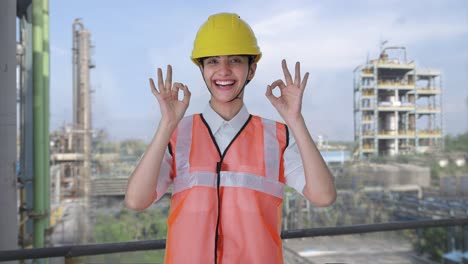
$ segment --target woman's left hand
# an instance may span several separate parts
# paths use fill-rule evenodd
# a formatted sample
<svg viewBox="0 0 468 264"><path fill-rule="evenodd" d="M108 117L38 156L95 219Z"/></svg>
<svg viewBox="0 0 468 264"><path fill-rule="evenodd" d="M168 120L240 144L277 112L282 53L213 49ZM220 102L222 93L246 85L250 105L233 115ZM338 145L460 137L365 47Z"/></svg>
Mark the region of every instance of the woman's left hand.
<svg viewBox="0 0 468 264"><path fill-rule="evenodd" d="M296 61L295 68L295 78L293 79L287 67L286 61L283 58L282 62L282 66L286 84L280 79L275 81L270 85L267 86L266 96L287 124L291 125L300 119L302 119L301 107L304 90L306 86L309 74L307 71L301 82L300 67L300 63ZM278 87L280 90L280 96L275 96L272 90Z"/></svg>

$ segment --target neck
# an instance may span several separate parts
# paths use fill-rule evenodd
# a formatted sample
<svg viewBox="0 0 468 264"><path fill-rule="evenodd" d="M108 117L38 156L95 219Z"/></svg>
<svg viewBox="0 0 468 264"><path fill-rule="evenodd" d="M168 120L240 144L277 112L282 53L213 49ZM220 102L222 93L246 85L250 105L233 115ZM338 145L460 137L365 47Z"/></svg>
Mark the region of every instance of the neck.
<svg viewBox="0 0 468 264"><path fill-rule="evenodd" d="M224 120L229 121L239 112L243 105L243 101L242 99L238 99L231 102L223 103L218 102L214 100L210 100L210 104L214 111L220 115Z"/></svg>

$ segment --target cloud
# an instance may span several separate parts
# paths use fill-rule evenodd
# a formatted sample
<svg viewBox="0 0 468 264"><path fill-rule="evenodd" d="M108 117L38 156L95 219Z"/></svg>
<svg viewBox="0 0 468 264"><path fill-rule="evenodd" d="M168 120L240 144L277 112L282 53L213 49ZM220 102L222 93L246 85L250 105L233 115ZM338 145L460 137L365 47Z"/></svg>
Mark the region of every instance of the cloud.
<svg viewBox="0 0 468 264"><path fill-rule="evenodd" d="M294 30L300 26L308 17L308 13L303 10L291 10L280 14L260 21L253 25L252 27L255 33L259 37L266 37L270 36L275 37L282 33L286 33L291 30Z"/></svg>
<svg viewBox="0 0 468 264"><path fill-rule="evenodd" d="M333 70L352 69L358 65L363 63L368 52L377 50L379 43L383 40L390 40L391 45L406 45L439 39L448 39L468 33L468 27L458 21L449 19L432 20L421 17L417 19L404 19L396 13L378 13L360 17L318 16L314 10L303 9L287 11L281 14L258 21L252 26L258 37L267 64L280 60L282 56L286 56L303 61L307 61L310 67L317 70Z"/></svg>
<svg viewBox="0 0 468 264"><path fill-rule="evenodd" d="M96 91L94 95L96 125L111 127L119 137L130 136L137 130L151 138L156 123L160 116L157 104L149 91L147 80L149 76L155 77L156 66L165 69L166 64L171 63L174 69L174 80L187 84L192 92L192 99L187 114L203 111L209 96L199 71L191 62L189 58L196 30L209 14L224 11L236 12L251 25L257 36L263 57L259 64L256 76L246 89L245 102L252 113L279 120L279 116L264 95L267 84L283 76L280 60L286 58L290 67L297 61L301 61L302 74L309 70L311 75L304 99L303 112L312 133L323 133L329 138L341 138L352 139L353 120L352 97L353 69L366 61L369 53L370 60L378 56L380 42L387 39L390 45L407 46L410 58L431 68L436 68L444 72L444 101L448 128L457 127L456 116L460 109L457 99L461 88L460 83L466 83L466 62L468 51L464 44L468 39L468 28L466 24L466 4L462 1L449 4L438 1L332 1L320 2L293 0L287 2L255 1L240 0L233 3L219 3L197 2L197 12L188 4L163 3L134 6L125 25L108 27L99 12L85 12L88 21L103 22L106 28L91 32L96 38L98 68L92 72L92 84ZM57 56L51 78L59 78L52 81L55 93L53 98L63 98L65 86L71 92L71 78L64 80L65 68L71 69L71 47L64 50L62 43L70 43L70 36L62 32L51 32L51 56ZM63 115L64 101L71 109L71 99L65 99L55 103L58 114ZM64 17L76 16L67 9L60 14ZM153 10L165 10L164 14L154 15ZM66 36L67 41L56 41ZM98 24L91 28L103 28ZM131 21L134 13L139 15Z"/></svg>
<svg viewBox="0 0 468 264"><path fill-rule="evenodd" d="M279 78L283 78L280 66L281 59L287 58L291 72L294 61L299 60L302 66L302 72L310 71L312 76L304 96L303 113L314 131L318 133L324 133L331 138L344 138L351 139L353 134L352 93L352 70L357 66L364 63L369 54L371 60L377 56L380 41L389 40L389 45L418 47L436 41L449 41L467 35L468 27L455 19L444 17L431 17L418 16L406 17L391 10L384 12L363 14L359 16L330 16L313 8L308 8L287 10L280 14L254 22L252 27L257 36L263 55L256 77L256 81L252 85L260 84L261 90L248 91L254 99L245 98L248 105L255 104L250 109L268 117L278 118L278 116L268 102L262 99L265 85ZM424 58L414 58L420 61ZM455 110L448 108L448 112ZM458 106L456 111L460 110Z"/></svg>

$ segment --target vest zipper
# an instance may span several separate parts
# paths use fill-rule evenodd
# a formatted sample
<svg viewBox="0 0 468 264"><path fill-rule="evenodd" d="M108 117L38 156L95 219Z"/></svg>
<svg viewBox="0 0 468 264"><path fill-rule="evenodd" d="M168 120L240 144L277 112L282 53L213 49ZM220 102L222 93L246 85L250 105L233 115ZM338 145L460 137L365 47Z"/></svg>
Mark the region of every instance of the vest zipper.
<svg viewBox="0 0 468 264"><path fill-rule="evenodd" d="M217 264L217 255L218 241L218 237L219 239L218 233L220 218L221 203L220 202L220 194L219 190L220 186L220 178L222 159L224 157L221 157L221 160L216 164L217 178L217 202L218 208L217 213L217 217L215 233L215 238L214 257L214 263Z"/></svg>
<svg viewBox="0 0 468 264"><path fill-rule="evenodd" d="M204 118L202 114L200 114L201 119L207 128L213 143L216 147L220 156L220 161L216 163L217 181L216 185L217 193L217 201L218 205L216 226L215 233L214 257L214 263L217 264L217 256L218 240L219 238L218 233L220 218L221 206L219 188L220 190L220 180L221 166L224 158L228 150L232 144L235 140L248 124L252 117L252 115L250 115L242 127L227 146L223 153L221 153L220 149L210 128L208 124Z"/></svg>

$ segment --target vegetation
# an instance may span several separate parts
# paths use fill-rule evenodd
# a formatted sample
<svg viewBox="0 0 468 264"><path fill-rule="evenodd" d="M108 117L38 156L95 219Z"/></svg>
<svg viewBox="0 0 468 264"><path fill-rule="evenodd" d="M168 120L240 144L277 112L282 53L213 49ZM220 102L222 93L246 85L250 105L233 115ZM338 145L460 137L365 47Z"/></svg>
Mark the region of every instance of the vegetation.
<svg viewBox="0 0 468 264"><path fill-rule="evenodd" d="M431 169L431 176L433 180L437 180L444 176L453 176L464 175L468 173L468 167L467 165L459 167L451 160L444 168L439 165L437 160L432 160L430 165ZM460 155L464 155L466 160L468 157L468 132L455 136L447 135L444 139L445 149L445 153L450 154L456 153L460 153Z"/></svg>
<svg viewBox="0 0 468 264"><path fill-rule="evenodd" d="M413 242L413 246L418 252L418 253L427 255L431 260L435 261L442 262L442 255L447 252L448 248L447 247L448 235L446 229L442 228L427 228L420 231L419 239L417 235Z"/></svg>
<svg viewBox="0 0 468 264"><path fill-rule="evenodd" d="M448 152L461 152L468 153L468 131L464 133L456 136L447 135L444 140L445 146L445 151Z"/></svg>
<svg viewBox="0 0 468 264"><path fill-rule="evenodd" d="M463 228L459 226L456 227L448 227L428 228L417 230L406 230L402 233L412 241L413 246L417 253L424 256L437 263L443 263L443 255L454 248L449 248L449 238L451 238L452 247L456 247L460 248L463 244L464 234Z"/></svg>
<svg viewBox="0 0 468 264"><path fill-rule="evenodd" d="M96 215L96 220L93 231L94 243L109 243L126 242L140 240L150 240L165 239L167 230L167 226L166 222L168 213L168 207L152 207L142 212L137 212L126 209L121 209L120 211L113 213L107 211L101 212ZM87 260L93 263L114 263L118 264L129 263L164 263L164 250L154 250L152 251L145 251L124 253L103 255L93 257Z"/></svg>
<svg viewBox="0 0 468 264"><path fill-rule="evenodd" d="M145 151L147 144L142 140L134 139L117 142L113 142L109 140L104 132L100 132L93 143L94 159L95 157L94 163L95 173L93 174L103 177L120 177L128 175L131 175L138 161Z"/></svg>

